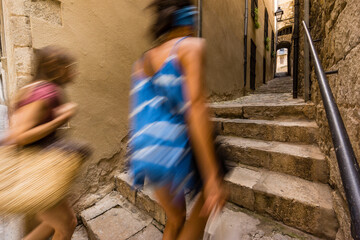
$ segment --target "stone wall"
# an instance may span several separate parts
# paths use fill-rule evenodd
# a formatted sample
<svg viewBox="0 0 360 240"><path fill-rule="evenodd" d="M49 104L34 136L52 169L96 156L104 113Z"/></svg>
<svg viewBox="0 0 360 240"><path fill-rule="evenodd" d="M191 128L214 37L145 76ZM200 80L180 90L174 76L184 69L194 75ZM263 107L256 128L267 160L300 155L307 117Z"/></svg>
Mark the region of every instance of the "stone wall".
<svg viewBox="0 0 360 240"><path fill-rule="evenodd" d="M322 39L321 43L316 43L316 47L319 53L324 69L329 70L339 70L339 74L335 75L329 76L329 82L335 98L338 105L358 161L360 160L360 56L360 6L356 0L336 0L332 1L318 0L314 0L311 7L310 22L313 28L311 32L313 39ZM316 104L317 112L317 121L320 128L320 147L326 153L331 171L330 184L334 190L333 194L334 198L334 206L341 226L338 234L337 239L352 239L350 233L350 219L345 196L332 143L330 132L319 90L317 80L313 70L312 75L312 100Z"/></svg>
<svg viewBox="0 0 360 240"><path fill-rule="evenodd" d="M278 7L282 7L281 8L284 12L282 19L284 20L285 19L293 18L294 16L294 0L278 0ZM278 22L277 25L277 29L282 29L282 28L287 26L292 25L293 20L288 20L286 21Z"/></svg>
<svg viewBox="0 0 360 240"><path fill-rule="evenodd" d="M137 0L128 1L68 0L2 0L4 24L2 42L4 49L6 75L8 90L11 96L32 77L33 49L43 47L50 44L56 44L70 49L78 58L80 74L73 85L69 86L67 90L70 100L79 103L79 114L71 121L68 133L74 140L82 140L91 143L95 153L84 166L84 170L75 189L75 193L72 197L77 210L81 210L95 202L114 188L114 172L122 169L125 163L124 159L128 128L128 94L130 86L130 77L132 64L150 44L146 34L148 24L150 20L148 13L144 10L149 1Z"/></svg>

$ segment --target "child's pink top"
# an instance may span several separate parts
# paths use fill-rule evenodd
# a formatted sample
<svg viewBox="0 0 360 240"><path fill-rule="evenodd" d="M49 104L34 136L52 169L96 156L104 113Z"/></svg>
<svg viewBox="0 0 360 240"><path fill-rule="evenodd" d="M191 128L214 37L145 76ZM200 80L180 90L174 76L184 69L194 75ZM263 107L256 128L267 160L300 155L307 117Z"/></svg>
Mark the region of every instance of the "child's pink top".
<svg viewBox="0 0 360 240"><path fill-rule="evenodd" d="M56 84L48 82L41 82L34 87L32 91L27 98L24 99L20 101L16 104L16 109L18 109L33 102L41 100L46 100L49 106L49 113L47 117L45 118L44 122L47 122L53 120L53 117L52 110L57 107L61 105L59 88Z"/></svg>

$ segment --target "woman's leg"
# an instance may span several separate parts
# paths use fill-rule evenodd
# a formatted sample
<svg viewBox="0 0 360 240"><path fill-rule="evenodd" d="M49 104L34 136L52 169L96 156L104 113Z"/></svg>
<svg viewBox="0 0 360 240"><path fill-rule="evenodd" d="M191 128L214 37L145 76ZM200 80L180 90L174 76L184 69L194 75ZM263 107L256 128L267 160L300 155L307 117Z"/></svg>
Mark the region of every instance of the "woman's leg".
<svg viewBox="0 0 360 240"><path fill-rule="evenodd" d="M202 239L201 237L203 236L204 230L209 216L204 216L200 214L205 202L203 193L201 192L198 197L189 217L181 231L177 239L178 240L195 240Z"/></svg>
<svg viewBox="0 0 360 240"><path fill-rule="evenodd" d="M162 188L155 191L157 197L165 211L167 216L167 220L163 236L163 240L196 240L200 239L203 235L204 230L209 216L204 216L200 214L205 202L203 193L201 192L197 198L195 204L192 209L190 216L186 222L186 211L185 196L178 202L174 203L174 198L169 192L168 188Z"/></svg>
<svg viewBox="0 0 360 240"><path fill-rule="evenodd" d="M155 192L156 196L166 213L167 219L163 235L163 240L175 240L180 232L185 222L186 218L186 208L185 199L184 195L175 200L173 195L171 195L168 187L164 187L156 190Z"/></svg>
<svg viewBox="0 0 360 240"><path fill-rule="evenodd" d="M77 220L73 210L70 205L65 199L60 204L53 208L48 210L43 213L39 215L39 218L42 222L39 229L37 228L26 237L25 240L40 239L39 237L43 236L49 232L49 227L55 230L54 237L51 239L56 240L71 240L72 235L75 229L77 224ZM31 238L27 238L30 236Z"/></svg>
<svg viewBox="0 0 360 240"><path fill-rule="evenodd" d="M39 225L24 238L23 240L48 240L54 233L54 229L50 226L45 223L42 223Z"/></svg>

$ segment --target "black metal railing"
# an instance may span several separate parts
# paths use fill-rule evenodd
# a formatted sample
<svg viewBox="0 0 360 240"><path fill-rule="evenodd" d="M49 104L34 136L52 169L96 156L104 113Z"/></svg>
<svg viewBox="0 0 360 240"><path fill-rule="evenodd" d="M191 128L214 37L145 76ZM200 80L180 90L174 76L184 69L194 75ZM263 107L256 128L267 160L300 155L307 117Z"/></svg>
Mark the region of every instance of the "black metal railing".
<svg viewBox="0 0 360 240"><path fill-rule="evenodd" d="M303 20L303 25L305 29L305 33L310 46L310 50L314 60L315 68L323 101L332 137L334 147L346 196L351 217L352 231L352 235L355 240L360 240L360 175L359 166L347 132L343 121L333 95L327 78L320 61L312 39L308 28L305 22Z"/></svg>

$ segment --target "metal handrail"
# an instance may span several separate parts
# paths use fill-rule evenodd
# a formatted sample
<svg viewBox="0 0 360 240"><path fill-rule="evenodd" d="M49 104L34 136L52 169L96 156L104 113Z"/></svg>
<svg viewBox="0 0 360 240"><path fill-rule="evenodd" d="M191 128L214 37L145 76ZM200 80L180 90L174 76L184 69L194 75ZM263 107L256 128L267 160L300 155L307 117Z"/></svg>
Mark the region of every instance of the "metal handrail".
<svg viewBox="0 0 360 240"><path fill-rule="evenodd" d="M305 33L310 46L310 50L314 60L316 73L318 79L319 85L331 133L342 180L348 203L351 217L352 231L352 237L356 240L360 240L360 175L359 166L347 132L327 79L327 78L320 61L308 28L305 22L303 20L303 25L305 29Z"/></svg>

